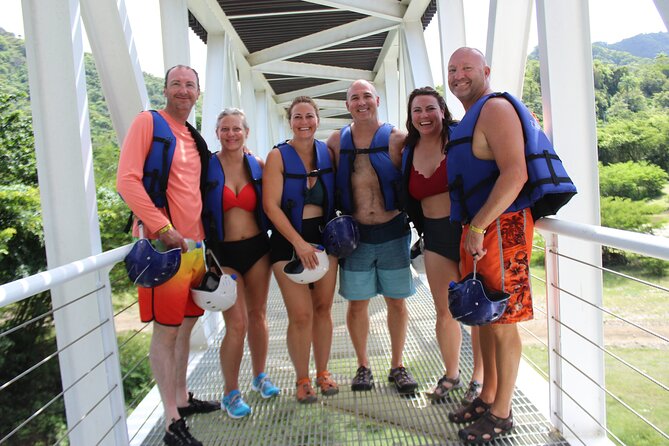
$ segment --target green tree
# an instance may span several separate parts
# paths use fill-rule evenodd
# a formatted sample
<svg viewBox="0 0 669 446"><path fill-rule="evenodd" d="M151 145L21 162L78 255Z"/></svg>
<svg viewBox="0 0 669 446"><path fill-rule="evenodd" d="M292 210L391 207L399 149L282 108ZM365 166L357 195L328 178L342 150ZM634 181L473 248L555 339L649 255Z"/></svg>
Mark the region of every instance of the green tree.
<svg viewBox="0 0 669 446"><path fill-rule="evenodd" d="M665 113L647 112L634 115L628 119L616 119L609 122L598 129L598 141L599 159L602 163L607 164L630 161L647 161L657 165L669 173L669 116Z"/></svg>
<svg viewBox="0 0 669 446"><path fill-rule="evenodd" d="M664 187L669 179L669 174L657 166L648 163L644 161L638 162L627 161L623 163L616 163L605 166L600 164L599 168L600 178L600 194L604 197L619 197L628 198L632 200L642 200L660 197Z"/></svg>
<svg viewBox="0 0 669 446"><path fill-rule="evenodd" d="M0 165L3 173L0 179L0 185L9 185L18 183L27 184L37 184L37 176L31 119L25 116L20 110L19 104L27 99L24 94L11 95L7 94L0 94L0 149Z"/></svg>
<svg viewBox="0 0 669 446"><path fill-rule="evenodd" d="M40 201L35 168L34 144L30 119L15 106L18 95L0 95L0 182L0 277L0 283L6 283L35 273L45 268L45 256L40 208ZM26 323L24 328L0 337L0 382L7 383L55 351L56 345L52 328L53 318L48 312L51 306L49 293L43 293L0 309L0 334L14 327ZM0 407L5 408L0 433L0 439L37 411L61 391L60 375L58 362L55 358L45 362L29 374L4 389L0 394ZM52 444L60 437L65 428L63 400L57 400L46 412L14 435L8 443L18 445L31 444L35 445ZM30 397L26 398L28 388Z"/></svg>
<svg viewBox="0 0 669 446"><path fill-rule="evenodd" d="M523 102L536 116L540 123L543 123L543 108L541 92L540 75L540 68L538 60L528 59L526 67L523 88L522 98Z"/></svg>
<svg viewBox="0 0 669 446"><path fill-rule="evenodd" d="M654 222L651 217L664 210L662 206L641 201L633 201L628 198L614 197L602 197L600 202L601 206L601 222L602 226L636 232L647 233L652 233L653 229L659 227L660 223Z"/></svg>

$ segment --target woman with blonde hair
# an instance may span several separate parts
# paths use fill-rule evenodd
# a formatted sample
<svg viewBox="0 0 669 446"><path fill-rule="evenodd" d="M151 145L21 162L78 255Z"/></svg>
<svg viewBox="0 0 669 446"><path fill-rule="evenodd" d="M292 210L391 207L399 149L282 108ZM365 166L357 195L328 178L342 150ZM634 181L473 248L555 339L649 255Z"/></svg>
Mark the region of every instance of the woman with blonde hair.
<svg viewBox="0 0 669 446"><path fill-rule="evenodd" d="M227 108L220 113L217 120L216 133L221 145L221 150L211 156L207 175L208 186L204 201L203 222L206 234L206 246L212 251L225 273L237 275L237 299L234 305L223 313L226 331L220 348L220 361L225 384L224 396L221 405L233 419L249 415L252 411L240 393L238 379L244 347L244 341L247 335L253 370L252 389L259 392L264 399L279 395L279 389L270 380L265 371L269 339L266 312L270 275L268 224L262 208L261 180L264 162L249 152L246 145L249 129L244 112L235 108Z"/></svg>

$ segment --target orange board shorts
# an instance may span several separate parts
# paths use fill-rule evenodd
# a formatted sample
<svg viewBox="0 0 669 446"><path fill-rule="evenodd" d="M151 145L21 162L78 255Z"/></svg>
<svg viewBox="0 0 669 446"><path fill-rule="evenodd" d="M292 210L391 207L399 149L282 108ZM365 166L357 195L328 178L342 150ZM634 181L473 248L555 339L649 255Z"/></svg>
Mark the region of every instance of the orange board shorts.
<svg viewBox="0 0 669 446"><path fill-rule="evenodd" d="M485 280L485 285L492 290L503 290L511 295L506 310L496 324L510 324L533 319L533 310L529 267L534 233L534 223L530 210L526 209L519 211L503 214L486 228L483 245L487 252L485 256L477 262L477 273L481 274ZM473 272L473 258L471 253L466 253L462 247L470 226L466 226L463 230L461 242L461 273L463 277Z"/></svg>
<svg viewBox="0 0 669 446"><path fill-rule="evenodd" d="M175 276L160 286L149 288L138 287L138 297L141 322L148 322L154 321L162 325L171 326L180 326L185 317L198 317L204 315L204 310L197 306L192 298L190 288L198 287L205 273L203 248L199 247L182 254L180 267Z"/></svg>

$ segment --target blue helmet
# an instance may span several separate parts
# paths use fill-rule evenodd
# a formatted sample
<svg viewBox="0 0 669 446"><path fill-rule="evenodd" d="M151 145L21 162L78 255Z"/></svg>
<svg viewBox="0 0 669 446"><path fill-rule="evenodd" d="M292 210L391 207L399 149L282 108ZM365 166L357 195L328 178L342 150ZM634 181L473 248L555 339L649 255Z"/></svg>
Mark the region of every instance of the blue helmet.
<svg viewBox="0 0 669 446"><path fill-rule="evenodd" d="M330 220L326 225L323 231L323 243L328 254L341 258L349 256L358 246L360 236L358 226L355 220L350 215L341 215Z"/></svg>
<svg viewBox="0 0 669 446"><path fill-rule="evenodd" d="M149 288L161 285L174 276L179 269L181 260L181 248L175 248L165 252L159 252L153 247L148 239L141 238L137 240L131 250L125 258L125 264L129 279L136 285L142 287Z"/></svg>
<svg viewBox="0 0 669 446"><path fill-rule="evenodd" d="M497 321L505 311L510 295L500 291L491 291L485 287L483 277L479 274L471 273L459 282L451 282L449 288L449 309L454 319L471 326L485 325Z"/></svg>

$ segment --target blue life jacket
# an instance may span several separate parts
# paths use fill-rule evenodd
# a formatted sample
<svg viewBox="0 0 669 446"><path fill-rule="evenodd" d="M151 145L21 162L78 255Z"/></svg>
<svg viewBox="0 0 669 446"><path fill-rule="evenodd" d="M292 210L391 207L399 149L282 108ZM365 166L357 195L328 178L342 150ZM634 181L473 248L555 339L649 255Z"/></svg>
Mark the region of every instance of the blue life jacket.
<svg viewBox="0 0 669 446"><path fill-rule="evenodd" d="M147 193L157 208L165 208L169 219L171 220L169 205L166 194L169 175L176 145L176 139L167 122L156 110L150 110L153 118L153 137L151 147L144 164L142 182ZM206 186L206 177L209 158L211 153L208 149L206 142L199 133L189 122L185 123L195 143L201 162L200 186L201 199L203 203ZM133 220L133 215L131 211L125 228L125 232L130 230Z"/></svg>
<svg viewBox="0 0 669 446"><path fill-rule="evenodd" d="M142 182L147 193L157 208L166 208L169 216L169 207L166 195L168 180L176 144L176 138L172 132L166 120L156 110L150 110L153 118L153 141L144 165ZM201 167L200 188L203 200L206 183L206 174L210 153L204 140L196 129L186 122L186 126L194 139L201 161Z"/></svg>
<svg viewBox="0 0 669 446"><path fill-rule="evenodd" d="M314 146L316 165L316 170L307 173L303 163L297 152L291 145L286 142L274 146L280 151L283 160L284 172L284 182L281 203L281 207L296 230L301 235L304 203L307 187L307 178L316 176L321 180L325 190L325 202L323 208L323 216L325 223L334 217L334 176L332 163L327 146L323 141L316 140Z"/></svg>
<svg viewBox="0 0 669 446"><path fill-rule="evenodd" d="M487 199L500 173L495 160L482 160L475 157L472 151L472 144L474 129L483 106L487 100L493 97L503 97L513 105L519 117L523 130L528 179L518 196L504 213L513 212L530 207L535 220L548 215L553 215L573 197L577 192L553 146L530 111L517 99L508 93L493 93L479 99L466 113L462 120L452 133L452 137L447 146L448 166L447 170L451 203L451 220L467 223L475 216Z"/></svg>
<svg viewBox="0 0 669 446"><path fill-rule="evenodd" d="M351 176L354 170L354 162L357 154L369 154L370 162L376 173L384 200L385 209L389 211L400 208L398 196L401 180L401 173L392 162L389 153L389 139L393 128L391 124L385 123L376 131L369 148L356 149L353 141L350 124L340 130L340 155L336 178L336 183L338 203L338 208L346 214L351 214L353 210L353 198L351 182Z"/></svg>
<svg viewBox="0 0 669 446"><path fill-rule="evenodd" d="M406 212L410 220L413 224L419 235L423 235L424 223L424 217L420 201L412 197L409 193L409 181L413 160L414 151L415 147L409 146L405 146L402 155L402 186L400 190L400 199L401 209ZM457 126L457 122L451 122L448 127L448 136L449 140L454 128Z"/></svg>
<svg viewBox="0 0 669 446"><path fill-rule="evenodd" d="M225 183L225 174L217 154L212 154L207 173L207 187L203 204L203 210L202 219L207 241L224 241L224 222L223 199L223 190ZM244 156L244 166L250 177L256 193L256 206L255 211L256 221L261 231L266 233L269 228L269 222L263 210L262 201L262 169L254 155L246 153Z"/></svg>

